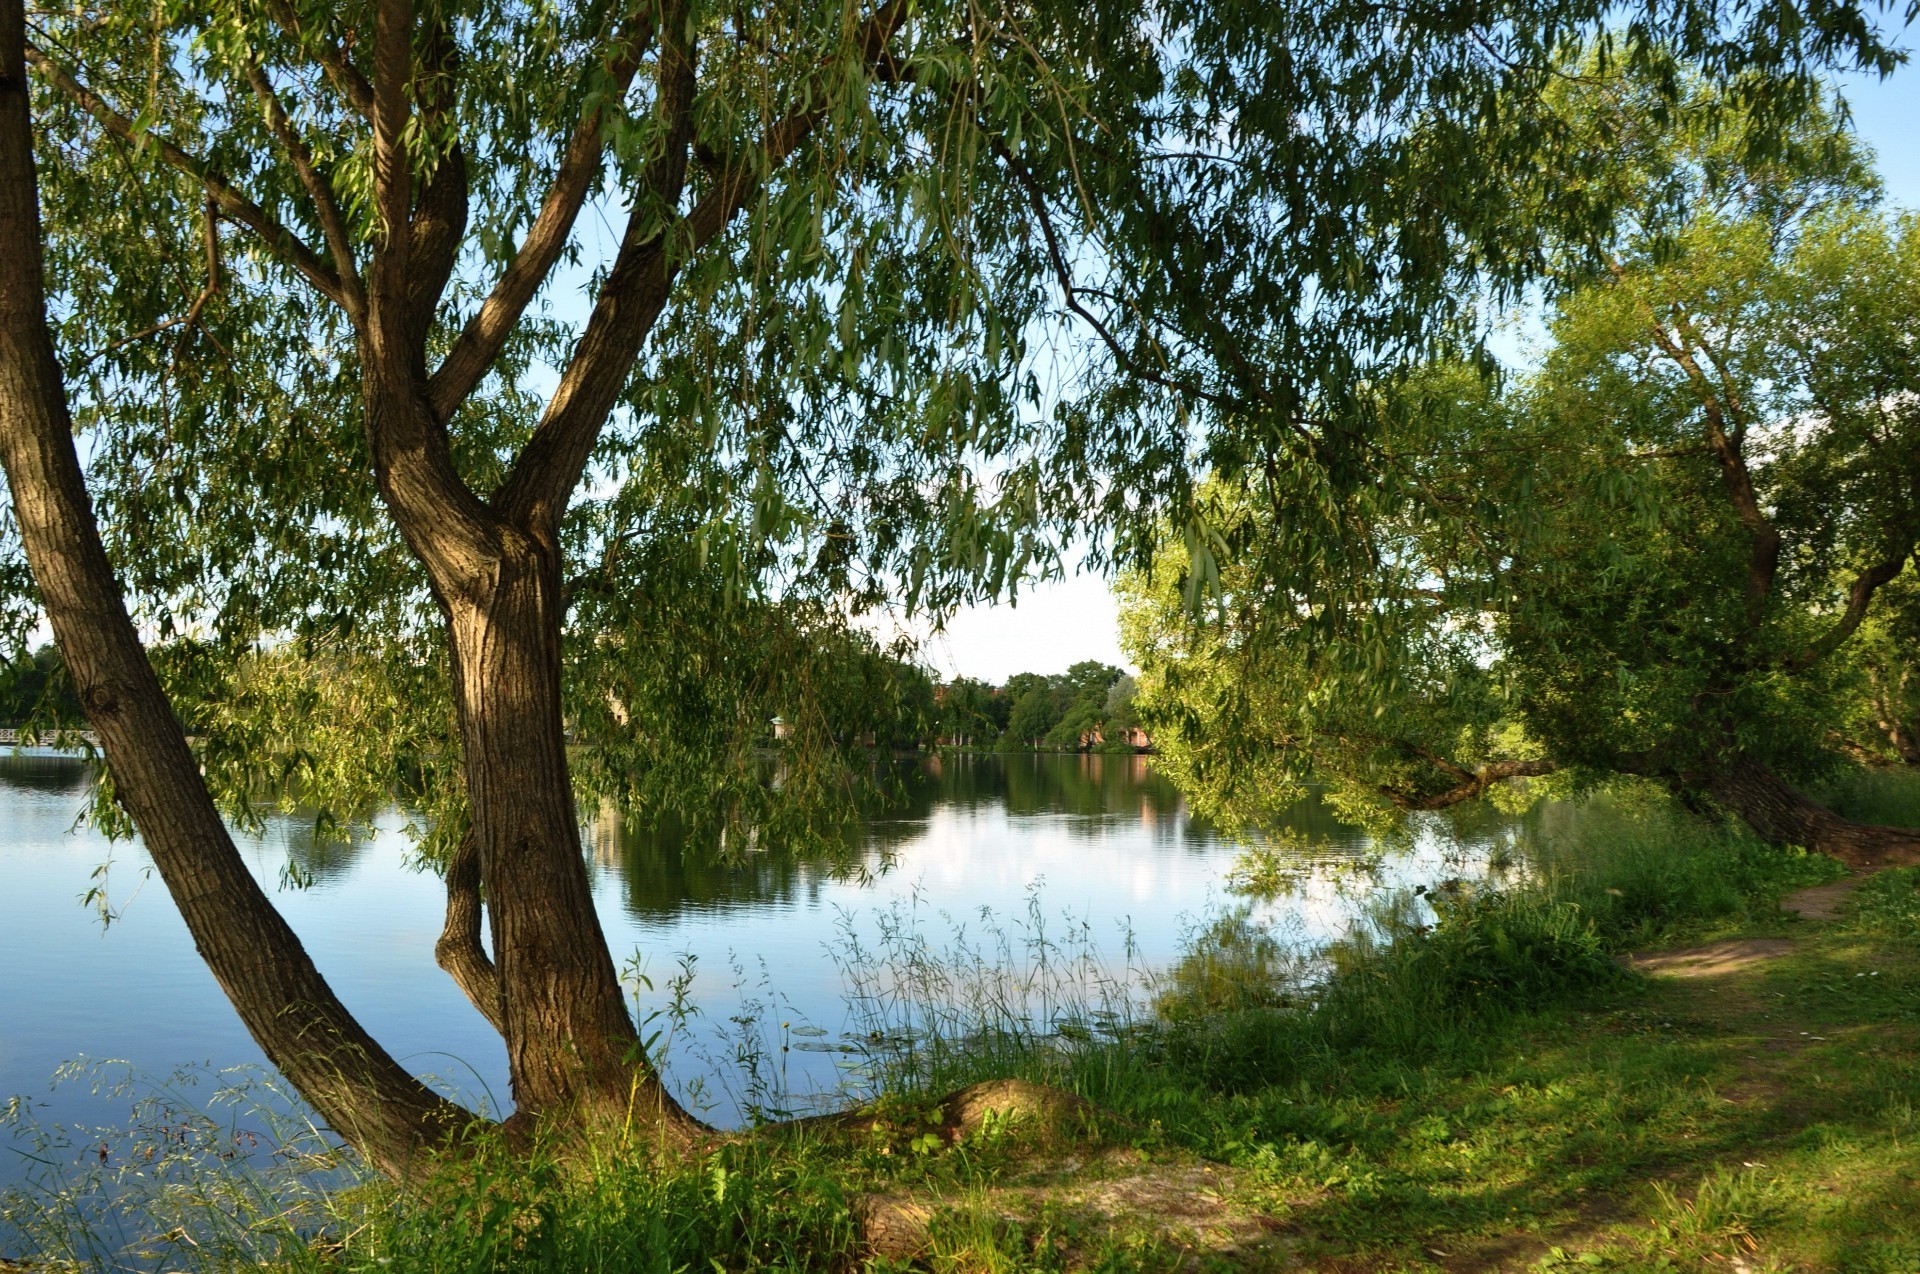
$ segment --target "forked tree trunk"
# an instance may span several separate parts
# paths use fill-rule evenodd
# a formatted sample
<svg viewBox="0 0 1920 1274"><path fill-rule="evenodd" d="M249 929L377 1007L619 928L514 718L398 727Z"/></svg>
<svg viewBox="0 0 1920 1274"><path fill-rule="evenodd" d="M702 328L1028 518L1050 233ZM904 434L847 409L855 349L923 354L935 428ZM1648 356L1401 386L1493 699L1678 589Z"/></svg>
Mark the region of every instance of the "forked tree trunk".
<svg viewBox="0 0 1920 1274"><path fill-rule="evenodd" d="M454 659L454 690L464 748L464 768L497 968L502 1033L507 1043L513 1100L520 1116L593 1128L619 1125L679 1144L704 1130L669 1095L645 1054L593 904L568 764L561 706L561 577L557 552L523 535L508 533L484 594L450 598L446 605Z"/></svg>
<svg viewBox="0 0 1920 1274"><path fill-rule="evenodd" d="M1827 854L1857 869L1920 863L1920 830L1858 823L1849 820L1812 801L1761 764L1749 758L1742 758L1707 776L1704 786L1717 803L1746 822L1761 837L1774 844L1796 846Z"/></svg>
<svg viewBox="0 0 1920 1274"><path fill-rule="evenodd" d="M470 1114L435 1095L395 1062L341 1004L237 853L133 626L100 538L76 453L63 379L46 323L44 272L23 48L25 18L20 0L0 0L0 446L17 524L44 606L89 722L100 740L115 786L205 961L261 1049L336 1131L388 1175L405 1175L426 1150L471 1122Z"/></svg>

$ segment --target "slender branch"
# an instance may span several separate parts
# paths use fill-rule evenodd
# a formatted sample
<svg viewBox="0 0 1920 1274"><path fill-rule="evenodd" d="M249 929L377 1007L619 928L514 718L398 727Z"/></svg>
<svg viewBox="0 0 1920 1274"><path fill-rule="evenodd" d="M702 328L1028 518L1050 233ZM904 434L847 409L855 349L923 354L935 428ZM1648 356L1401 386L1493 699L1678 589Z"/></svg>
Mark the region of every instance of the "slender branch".
<svg viewBox="0 0 1920 1274"><path fill-rule="evenodd" d="M199 328L201 316L205 308L221 288L223 278L217 208L209 200L204 211L203 241L207 279L206 283L191 304L184 318L183 329L173 345L172 360L177 363L194 331ZM231 354L210 331L203 333L208 341L226 358L231 362Z"/></svg>
<svg viewBox="0 0 1920 1274"><path fill-rule="evenodd" d="M1246 411L1248 405L1239 400L1169 376L1162 372L1140 366L1102 319L1080 303L1079 297L1090 292L1075 283L1050 212L1032 174L997 137L991 140L991 147L1021 186L1038 221L1047 249L1049 260L1067 308L1086 323L1107 347L1123 371L1132 376L1201 400L1223 410L1238 412Z"/></svg>
<svg viewBox="0 0 1920 1274"><path fill-rule="evenodd" d="M273 254L300 273L319 292L346 310L347 304L341 281L326 261L292 231L271 216L210 165L154 131L142 130L34 45L26 45L26 60L44 75L58 91L86 111L110 133L132 144L136 149L151 144L166 164L198 180L226 218L252 231Z"/></svg>
<svg viewBox="0 0 1920 1274"><path fill-rule="evenodd" d="M659 230L646 229L657 208L638 198L618 255L587 326L540 423L494 499L494 506L517 525L552 527L566 504L646 337L664 309L678 264L669 254L669 244L683 256L693 254L715 239L758 191L765 175L783 165L825 117L828 92L816 85L807 98L820 104L787 115L767 128L756 158L744 158L726 167L687 215ZM906 0L890 0L861 26L856 42L863 67L872 68L886 53L887 44L906 16ZM686 145L670 145L667 151L678 171L655 171L656 190L673 190L675 201L685 172ZM662 112L668 112L679 91L666 89L667 69L663 69ZM691 93L691 54L672 62L685 65L686 92Z"/></svg>
<svg viewBox="0 0 1920 1274"><path fill-rule="evenodd" d="M481 943L481 857L476 833L469 827L458 842L446 871L447 898L445 923L434 949L436 962L450 975L466 997L498 1033L505 1035L502 989L497 969Z"/></svg>
<svg viewBox="0 0 1920 1274"><path fill-rule="evenodd" d="M207 280L191 302L187 311L129 335L118 338L82 359L80 365L84 368L119 350L175 328L184 328L175 344L174 356L176 360L192 332L198 324L205 307L219 290L221 279L221 269L216 207L210 199L206 208L204 239L207 273ZM230 354L216 342L223 355L230 358Z"/></svg>
<svg viewBox="0 0 1920 1274"><path fill-rule="evenodd" d="M269 131L281 143L315 206L315 213L326 239L348 314L357 324L365 313L365 294L356 264L348 228L330 182L317 168L311 151L286 112L257 56L249 58L246 69L248 81L260 103Z"/></svg>
<svg viewBox="0 0 1920 1274"><path fill-rule="evenodd" d="M624 96L655 33L651 22L638 15L621 28L612 50L610 91L584 108L541 209L517 250L480 309L467 324L429 383L428 396L434 413L444 422L467 396L494 361L514 327L564 249L579 211L600 173L607 115Z"/></svg>
<svg viewBox="0 0 1920 1274"><path fill-rule="evenodd" d="M1850 585L1846 609L1831 627L1799 653L1785 662L1786 670L1796 672L1809 667L1830 655L1856 631L1867 615L1873 598L1879 588L1897 578L1915 552L1916 537L1910 534L1899 544L1891 555L1861 571Z"/></svg>
<svg viewBox="0 0 1920 1274"><path fill-rule="evenodd" d="M1472 772L1452 764L1429 758L1449 773L1466 776L1464 781L1442 792L1423 796L1398 788L1382 785L1379 790L1398 808L1411 811L1429 811L1445 809L1480 797L1495 784L1516 778L1549 775L1560 767L1551 759L1492 762Z"/></svg>
<svg viewBox="0 0 1920 1274"><path fill-rule="evenodd" d="M318 33L309 34L303 31L297 14L288 0L271 0L270 7L278 23L298 41L311 44L315 55L332 83L358 114L371 121L373 114L373 87L351 63L344 48L335 41Z"/></svg>

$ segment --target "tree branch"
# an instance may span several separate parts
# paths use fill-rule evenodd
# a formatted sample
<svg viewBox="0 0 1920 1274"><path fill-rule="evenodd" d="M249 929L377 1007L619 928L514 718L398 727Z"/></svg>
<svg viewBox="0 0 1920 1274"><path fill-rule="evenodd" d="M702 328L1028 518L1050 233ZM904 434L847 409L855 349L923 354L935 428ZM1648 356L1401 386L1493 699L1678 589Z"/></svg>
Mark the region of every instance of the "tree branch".
<svg viewBox="0 0 1920 1274"><path fill-rule="evenodd" d="M1451 773L1466 774L1466 779L1454 787L1439 793L1423 796L1385 785L1378 789L1398 808L1410 811L1431 811L1445 809L1480 797L1495 784L1515 778L1541 776L1555 772L1558 768L1557 763L1549 759L1524 761L1504 761L1489 763L1473 773L1450 763L1440 766Z"/></svg>
<svg viewBox="0 0 1920 1274"><path fill-rule="evenodd" d="M206 208L203 239L207 270L207 280L191 302L186 312L115 340L85 357L80 364L85 367L118 350L175 328L183 328L173 350L175 361L198 324L205 308L221 286L221 266L217 225L217 208L209 198ZM216 339L214 343L224 356L231 357Z"/></svg>
<svg viewBox="0 0 1920 1274"><path fill-rule="evenodd" d="M1739 441L1745 432L1737 418L1732 431L1728 430L1728 406L1688 347L1675 340L1658 317L1648 312L1648 328L1657 347L1684 372L1703 407L1709 448L1720 466L1726 491L1738 518L1749 533L1749 547L1745 615L1749 637L1760 628L1777 573L1783 539L1762 508ZM1625 277L1623 269L1616 263L1608 263L1617 280Z"/></svg>
<svg viewBox="0 0 1920 1274"><path fill-rule="evenodd" d="M373 123L374 208L379 221L377 242L370 274L369 334L376 353L385 361L396 358L408 360L402 341L406 330L407 280L412 224L412 165L405 141L411 110L408 91L412 76L412 6L409 0L377 0L375 8ZM385 370L389 374L412 370L389 364Z"/></svg>
<svg viewBox="0 0 1920 1274"><path fill-rule="evenodd" d="M489 368L566 245L577 216L601 171L605 114L623 98L655 33L652 22L637 14L617 33L608 69L613 87L598 103L584 107L538 215L478 312L472 317L429 382L428 395L434 413L444 422L467 396Z"/></svg>
<svg viewBox="0 0 1920 1274"><path fill-rule="evenodd" d="M1897 578L1915 552L1916 537L1909 535L1889 557L1861 571L1850 585L1847 605L1840 617L1828 630L1797 655L1785 662L1787 671L1798 672L1829 656L1857 630L1869 611L1872 599L1879 588Z"/></svg>
<svg viewBox="0 0 1920 1274"><path fill-rule="evenodd" d="M457 139L438 157L421 190L413 211L405 313L405 339L409 350L419 350L420 373L424 375L426 345L439 304L456 265L468 221L470 188L464 147ZM421 118L421 134L431 137L455 131L447 126L455 107L456 78L459 70L459 48L443 16L435 21L429 37L422 41L421 64L415 76L415 95Z"/></svg>
<svg viewBox="0 0 1920 1274"><path fill-rule="evenodd" d="M341 281L326 262L296 235L238 190L226 177L157 132L141 130L34 45L26 45L25 59L44 75L55 88L88 113L110 133L132 144L136 149L151 144L166 164L198 180L227 219L254 232L269 251L301 274L317 290L344 309L348 308Z"/></svg>
<svg viewBox="0 0 1920 1274"><path fill-rule="evenodd" d="M1246 412L1250 406L1239 400L1169 376L1163 372L1141 367L1103 320L1081 304L1078 298L1088 291L1075 283L1045 199L1031 173L997 137L990 140L992 149L1022 188L1034 213L1046 245L1049 261L1067 309L1088 325L1111 353L1120 369L1128 375L1200 400L1225 411Z"/></svg>
<svg viewBox="0 0 1920 1274"><path fill-rule="evenodd" d="M328 77L356 113L371 121L373 113L373 88L352 64L345 51L336 41L316 33L310 36L302 30L297 14L288 0L271 0L270 7L277 21L296 41L309 42L314 46L314 53Z"/></svg>
<svg viewBox="0 0 1920 1274"><path fill-rule="evenodd" d="M686 216L652 233L645 229L654 209L638 198L622 246L588 324L544 416L494 499L495 507L514 524L551 530L577 482L645 339L665 306L677 265L668 257L669 244L689 256L713 240L759 189L764 176L785 162L826 115L824 104L793 112L767 128L756 159L742 159L725 168ZM859 56L867 69L877 64L906 14L905 0L890 0L861 26L857 39ZM685 172L686 146L668 147L676 168L655 173L656 188L677 194ZM691 56L674 61L686 65L686 93L691 94ZM679 93L662 90L662 111ZM820 89L808 97L823 104L829 94ZM662 23L663 38L671 25Z"/></svg>
<svg viewBox="0 0 1920 1274"><path fill-rule="evenodd" d="M318 170L306 142L298 134L257 57L248 57L247 78L261 104L268 129L282 145L315 205L315 212L331 253L345 308L356 324L364 317L365 296L355 260L348 228L330 183Z"/></svg>
<svg viewBox="0 0 1920 1274"><path fill-rule="evenodd" d="M481 943L481 861L478 839L471 826L462 835L449 862L445 878L447 897L445 924L434 948L436 962L450 975L468 999L496 1031L505 1036L501 983L495 966Z"/></svg>

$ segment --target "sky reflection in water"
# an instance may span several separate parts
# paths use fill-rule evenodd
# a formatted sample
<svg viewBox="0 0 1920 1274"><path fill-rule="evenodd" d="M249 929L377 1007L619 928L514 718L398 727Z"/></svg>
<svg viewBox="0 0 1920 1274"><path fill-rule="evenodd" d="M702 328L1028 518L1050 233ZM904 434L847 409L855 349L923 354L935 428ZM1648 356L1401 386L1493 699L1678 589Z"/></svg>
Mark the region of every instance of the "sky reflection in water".
<svg viewBox="0 0 1920 1274"><path fill-rule="evenodd" d="M730 1064L742 1016L759 1016L777 1055L781 1021L819 1029L829 1042L851 1027L843 972L832 954L850 935L872 948L888 916L909 916L938 948L959 931L978 944L996 926L1019 939L1031 901L1052 934L1093 946L1114 976L1168 964L1203 917L1230 903L1221 886L1237 848L1187 816L1178 792L1142 758L1103 756L934 758L907 784L900 806L866 825L859 857L868 879L847 879L822 866L761 854L722 864L668 837L641 838L609 814L587 819L597 902L617 963L630 961L654 986L635 985L641 1014L661 1007L683 954L692 956L693 1037L677 1039L667 1069L683 1089L715 1062L703 1090L715 1121L738 1119L743 1080ZM127 1103L49 1081L60 1064L81 1057L122 1059L155 1078L196 1062L217 1068L263 1060L197 956L176 912L137 844L114 846L76 823L86 776L74 760L15 755L0 762L0 1097L28 1096L42 1122L113 1124ZM431 959L443 901L439 879L407 865L401 815L392 810L355 843L315 841L310 819L274 816L261 836L240 838L243 853L346 1004L410 1068L437 1076L472 1102L506 1102L504 1048ZM1341 867L1375 851L1364 836L1313 804L1297 810L1296 828L1328 847L1296 892L1272 905L1282 935L1312 947L1340 936L1365 905L1354 879L1401 887L1480 870L1487 846L1509 834L1512 823L1493 819L1459 839L1429 830L1361 879ZM785 1079L798 1095L839 1083L841 1055L819 1043L786 1056ZM104 861L112 924L79 902ZM19 1178L17 1158L0 1151L0 1184ZM282 886L290 862L313 883L302 890Z"/></svg>

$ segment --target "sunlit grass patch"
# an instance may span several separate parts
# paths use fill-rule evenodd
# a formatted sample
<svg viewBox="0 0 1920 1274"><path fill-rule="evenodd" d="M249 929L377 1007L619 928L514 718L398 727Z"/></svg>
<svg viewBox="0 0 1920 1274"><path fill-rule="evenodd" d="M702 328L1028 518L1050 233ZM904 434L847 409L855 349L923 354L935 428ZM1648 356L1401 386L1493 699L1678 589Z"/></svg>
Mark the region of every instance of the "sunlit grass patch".
<svg viewBox="0 0 1920 1274"><path fill-rule="evenodd" d="M1826 794L1834 811L1855 821L1900 826L1920 826L1920 767L1851 768L1840 780L1831 785Z"/></svg>

